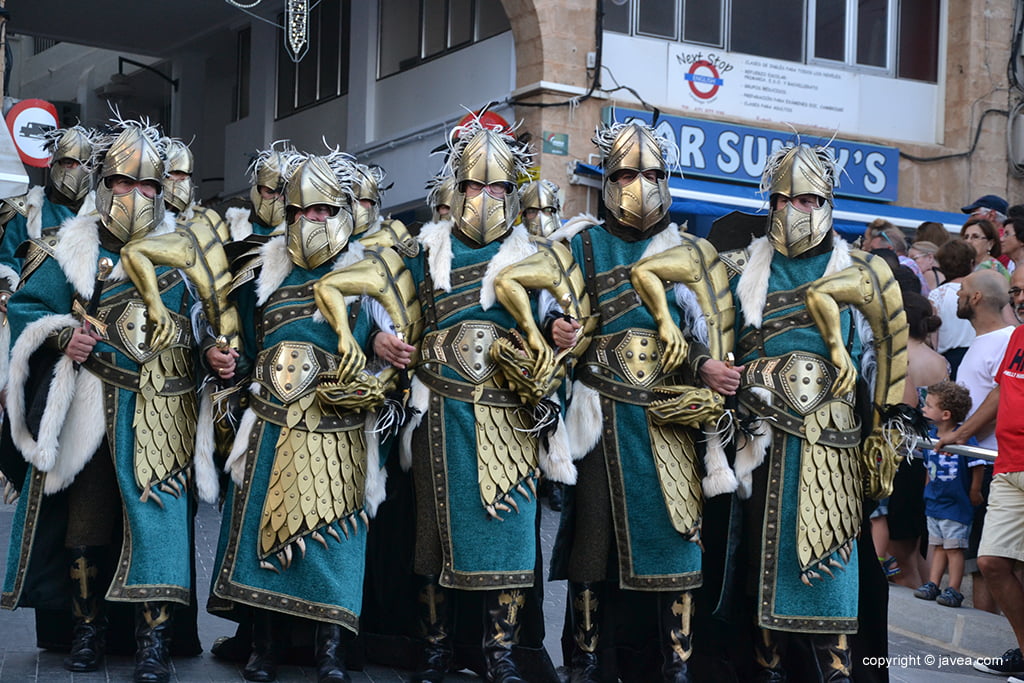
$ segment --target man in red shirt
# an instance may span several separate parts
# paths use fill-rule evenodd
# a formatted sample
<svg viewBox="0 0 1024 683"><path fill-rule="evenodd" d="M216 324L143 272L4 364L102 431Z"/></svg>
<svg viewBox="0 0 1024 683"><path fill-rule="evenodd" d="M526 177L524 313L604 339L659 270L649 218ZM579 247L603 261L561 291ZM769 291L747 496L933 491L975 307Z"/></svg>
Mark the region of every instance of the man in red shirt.
<svg viewBox="0 0 1024 683"><path fill-rule="evenodd" d="M1010 623L1018 642L1018 647L1009 649L1000 657L974 662L975 669L989 673L1010 676L1009 682L1024 683L1017 675L1024 675L1024 658L1020 652L1024 642L1024 587L1013 571L1015 561L1024 561L1024 438L1024 420L1019 419L1024 407L1024 324L1014 330L995 378L996 385L975 412L951 437L940 441L938 447L953 443L963 444L979 430L1000 416L1002 420L996 423L996 437L999 444L999 455L996 459L984 529L978 553L978 565L996 602ZM1021 311L1024 303L1024 268L1013 273L1010 293L1015 311Z"/></svg>

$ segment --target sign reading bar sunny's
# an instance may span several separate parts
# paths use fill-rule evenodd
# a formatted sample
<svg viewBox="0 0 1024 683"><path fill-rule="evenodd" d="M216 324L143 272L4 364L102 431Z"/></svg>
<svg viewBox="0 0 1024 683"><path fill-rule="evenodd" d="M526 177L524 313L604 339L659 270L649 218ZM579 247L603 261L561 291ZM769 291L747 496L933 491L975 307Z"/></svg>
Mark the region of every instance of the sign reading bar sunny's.
<svg viewBox="0 0 1024 683"><path fill-rule="evenodd" d="M655 124L652 112L610 107L605 107L602 113L605 122L639 120L652 124L676 143L679 149L678 165L686 175L758 185L767 158L775 150L794 141L797 135L791 130L775 130L662 114ZM809 144L827 144L834 149L840 172L839 182L835 194L839 196L890 202L897 199L899 153L898 148L804 135L799 140Z"/></svg>

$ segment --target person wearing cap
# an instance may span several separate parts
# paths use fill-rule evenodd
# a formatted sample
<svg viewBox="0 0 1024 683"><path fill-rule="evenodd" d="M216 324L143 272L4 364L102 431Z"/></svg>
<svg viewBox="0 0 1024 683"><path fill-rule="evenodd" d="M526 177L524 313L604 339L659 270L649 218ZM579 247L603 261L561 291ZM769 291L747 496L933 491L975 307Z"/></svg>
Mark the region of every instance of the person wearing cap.
<svg viewBox="0 0 1024 683"><path fill-rule="evenodd" d="M984 195L967 206L961 207L961 211L966 214L970 214L971 219L984 219L989 221L995 226L995 235L997 242L1002 233L1003 226L1009 214L1008 201L997 195ZM993 257L1006 268L1011 269L1011 260L1007 256L996 253Z"/></svg>
<svg viewBox="0 0 1024 683"><path fill-rule="evenodd" d="M1001 226L1007 217L1008 206L1008 202L1000 196L990 194L980 197L972 203L962 207L960 212L987 219Z"/></svg>

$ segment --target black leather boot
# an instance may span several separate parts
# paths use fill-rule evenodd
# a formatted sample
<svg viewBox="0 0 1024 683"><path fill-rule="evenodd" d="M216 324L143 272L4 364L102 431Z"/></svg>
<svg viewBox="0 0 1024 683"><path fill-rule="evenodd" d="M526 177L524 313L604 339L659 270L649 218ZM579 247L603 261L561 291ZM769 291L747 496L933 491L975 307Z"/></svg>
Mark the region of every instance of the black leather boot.
<svg viewBox="0 0 1024 683"><path fill-rule="evenodd" d="M571 659L571 670L570 683L599 683L597 650L599 634L598 617L604 598L599 591L600 584L587 582L569 582L569 597L571 604L573 643Z"/></svg>
<svg viewBox="0 0 1024 683"><path fill-rule="evenodd" d="M316 650L315 657L317 668L317 683L351 683L351 679L345 667L345 650L343 642L343 630L341 626L331 623L319 622L316 626Z"/></svg>
<svg viewBox="0 0 1024 683"><path fill-rule="evenodd" d="M846 634L811 634L810 638L815 657L820 683L849 683L851 679L851 664L850 653Z"/></svg>
<svg viewBox="0 0 1024 683"><path fill-rule="evenodd" d="M658 605L663 663L662 671L663 679L666 683L692 683L687 663L693 651L691 622L693 611L692 593L688 591L658 594Z"/></svg>
<svg viewBox="0 0 1024 683"><path fill-rule="evenodd" d="M103 547L80 546L66 549L68 558L72 600L73 636L69 655L64 660L64 669L73 672L92 672L98 669L104 658L107 621L98 585L100 570L100 559L107 550Z"/></svg>
<svg viewBox="0 0 1024 683"><path fill-rule="evenodd" d="M486 620L482 646L487 673L486 680L490 683L526 683L520 676L512 655L512 648L518 641L518 614L526 602L523 590L511 589L498 591L488 591L485 595Z"/></svg>
<svg viewBox="0 0 1024 683"><path fill-rule="evenodd" d="M783 667L779 632L758 627L754 640L755 660L759 670L755 678L756 683L785 683L788 679Z"/></svg>
<svg viewBox="0 0 1024 683"><path fill-rule="evenodd" d="M421 631L424 643L421 670L410 676L410 683L441 683L451 663L452 655L449 595L438 583L437 576L417 576L422 582L418 596L418 608Z"/></svg>
<svg viewBox="0 0 1024 683"><path fill-rule="evenodd" d="M281 651L280 616L268 610L255 609L253 618L251 651L243 671L243 676L246 680L265 683L276 680L277 668Z"/></svg>
<svg viewBox="0 0 1024 683"><path fill-rule="evenodd" d="M549 506L551 510L560 512L562 510L564 499L563 489L562 484L556 482L552 482L552 486L549 498Z"/></svg>
<svg viewBox="0 0 1024 683"><path fill-rule="evenodd" d="M172 626L172 604L165 602L136 603L135 614L135 629L137 645L134 678L135 683L167 683L170 678L170 650Z"/></svg>

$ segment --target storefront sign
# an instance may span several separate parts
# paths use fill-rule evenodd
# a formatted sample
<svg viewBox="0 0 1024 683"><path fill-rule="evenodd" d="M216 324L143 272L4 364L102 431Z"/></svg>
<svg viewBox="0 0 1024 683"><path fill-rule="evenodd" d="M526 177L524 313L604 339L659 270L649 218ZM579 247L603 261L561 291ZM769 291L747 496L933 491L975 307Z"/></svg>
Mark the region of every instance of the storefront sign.
<svg viewBox="0 0 1024 683"><path fill-rule="evenodd" d="M772 130L662 114L655 128L678 145L679 157L675 161L686 175L754 184L758 184L768 156L775 150L797 141L797 135L792 131ZM800 136L798 141L813 145L828 144L835 154L839 173L835 195L889 202L897 201L899 149L838 139L829 140L813 136ZM652 112L606 107L603 111L603 119L621 121L640 120L651 124ZM698 86L702 92L709 92L707 82ZM721 73L721 65L714 67Z"/></svg>

